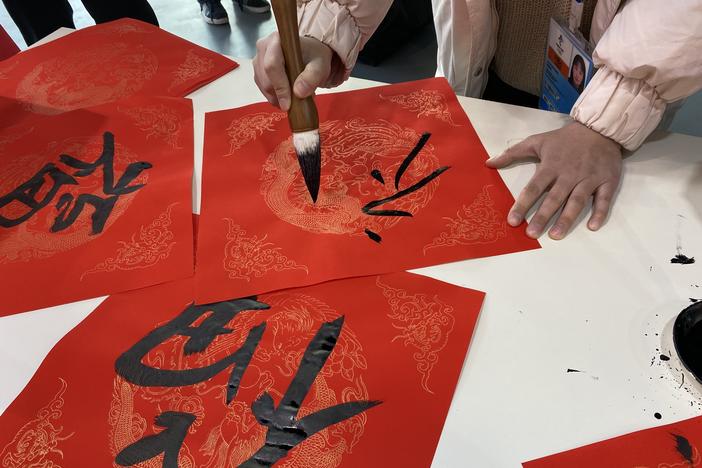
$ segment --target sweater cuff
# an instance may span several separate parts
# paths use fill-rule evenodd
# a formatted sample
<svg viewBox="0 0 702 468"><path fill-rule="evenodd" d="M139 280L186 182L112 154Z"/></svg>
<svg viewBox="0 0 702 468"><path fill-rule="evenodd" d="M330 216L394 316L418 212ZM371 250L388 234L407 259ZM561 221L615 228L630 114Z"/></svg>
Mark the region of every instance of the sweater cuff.
<svg viewBox="0 0 702 468"><path fill-rule="evenodd" d="M348 79L355 64L361 47L361 32L355 20L347 8L332 0L309 0L298 5L298 14L300 35L317 39L331 48L335 53L329 79L324 87L335 87Z"/></svg>
<svg viewBox="0 0 702 468"><path fill-rule="evenodd" d="M604 65L597 72L573 107L571 115L575 120L595 131L619 143L627 150L636 150L660 123L666 108L666 103L659 96L655 88L641 80L626 77Z"/></svg>

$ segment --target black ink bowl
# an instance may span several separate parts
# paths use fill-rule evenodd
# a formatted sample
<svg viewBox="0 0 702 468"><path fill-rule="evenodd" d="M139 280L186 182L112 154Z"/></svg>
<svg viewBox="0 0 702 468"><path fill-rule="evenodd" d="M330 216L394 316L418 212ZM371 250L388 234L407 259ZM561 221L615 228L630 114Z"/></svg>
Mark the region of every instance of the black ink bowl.
<svg viewBox="0 0 702 468"><path fill-rule="evenodd" d="M696 379L698 383L702 384L702 301L695 303L684 310L677 317L673 326L673 341L675 349L683 365L692 375Z"/></svg>

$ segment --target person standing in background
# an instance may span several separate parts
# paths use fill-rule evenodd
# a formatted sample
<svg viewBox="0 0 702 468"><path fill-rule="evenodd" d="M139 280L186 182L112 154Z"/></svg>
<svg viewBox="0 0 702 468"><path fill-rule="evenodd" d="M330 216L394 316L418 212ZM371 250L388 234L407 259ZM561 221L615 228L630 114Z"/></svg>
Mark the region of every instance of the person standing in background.
<svg viewBox="0 0 702 468"><path fill-rule="evenodd" d="M198 0L200 7L202 17L206 23L214 25L220 25L229 23L228 15L220 0ZM234 0L241 10L246 12L260 14L269 12L271 8L268 0Z"/></svg>
<svg viewBox="0 0 702 468"><path fill-rule="evenodd" d="M76 29L73 20L73 11L68 0L2 0L10 16L17 26L28 46L45 37L61 27ZM94 20L98 24L126 17L143 21L158 26L158 21L154 12L147 0L82 0L83 5Z"/></svg>
<svg viewBox="0 0 702 468"><path fill-rule="evenodd" d="M584 30L596 46L593 57L598 70L571 111L572 122L557 130L529 137L486 163L490 168L503 168L513 163L535 159L539 161L535 174L521 193L508 216L508 224L517 226L524 222L529 210L536 209L527 229L528 236L538 239L553 218L556 219L548 234L554 239L563 239L592 199L592 213L587 225L590 230L599 230L605 223L620 182L622 171L622 149L633 151L640 146L659 124L668 105L689 96L702 88L702 0L584 0ZM488 75L498 89L497 94L503 97L512 92L512 103L528 105L518 99L538 99L550 16L557 12L566 17L572 0L541 0L533 2L519 2L511 0L432 0L438 44L438 74L446 77L458 95L490 98ZM286 78L279 36L275 33L260 41L254 63L255 81L268 101L288 110L291 91L301 98L310 96L318 86L335 87L349 77L358 55L388 10L393 0L298 0L298 12L305 68L291 90Z"/></svg>

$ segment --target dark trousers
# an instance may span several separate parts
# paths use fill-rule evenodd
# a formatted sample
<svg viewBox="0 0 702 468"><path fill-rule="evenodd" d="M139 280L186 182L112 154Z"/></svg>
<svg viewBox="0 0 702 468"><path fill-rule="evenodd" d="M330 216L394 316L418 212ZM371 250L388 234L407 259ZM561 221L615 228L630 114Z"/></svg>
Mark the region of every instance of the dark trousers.
<svg viewBox="0 0 702 468"><path fill-rule="evenodd" d="M2 0L8 12L19 29L28 46L32 44L61 27L76 28L73 19L73 11L68 0ZM81 0L88 12L98 24L126 17L141 20L158 26L156 15L147 0Z"/></svg>

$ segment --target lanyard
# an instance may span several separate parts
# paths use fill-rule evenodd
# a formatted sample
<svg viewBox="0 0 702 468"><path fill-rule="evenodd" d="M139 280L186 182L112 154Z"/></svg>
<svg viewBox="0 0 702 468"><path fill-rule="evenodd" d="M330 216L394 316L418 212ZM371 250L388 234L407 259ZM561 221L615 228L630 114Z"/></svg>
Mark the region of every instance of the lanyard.
<svg viewBox="0 0 702 468"><path fill-rule="evenodd" d="M571 0L571 3L569 19L569 28L573 33L577 33L581 25L583 12L583 0Z"/></svg>

